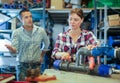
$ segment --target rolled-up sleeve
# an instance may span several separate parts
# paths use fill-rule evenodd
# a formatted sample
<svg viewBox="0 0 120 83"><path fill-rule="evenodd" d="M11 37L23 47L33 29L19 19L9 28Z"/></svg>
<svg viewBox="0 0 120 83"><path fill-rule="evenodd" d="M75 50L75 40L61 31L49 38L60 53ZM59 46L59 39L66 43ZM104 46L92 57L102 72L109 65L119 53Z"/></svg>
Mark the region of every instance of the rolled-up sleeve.
<svg viewBox="0 0 120 83"><path fill-rule="evenodd" d="M17 52L19 48L19 36L18 38L19 34L18 36L19 32L16 31L18 30L14 31L13 30L12 39L12 45L15 49L16 47Z"/></svg>
<svg viewBox="0 0 120 83"><path fill-rule="evenodd" d="M63 42L61 38L62 38L62 34L60 33L57 38L55 43L54 48L52 52L52 58L54 58L54 56L56 53L57 52L61 52L62 51L61 47L62 49Z"/></svg>
<svg viewBox="0 0 120 83"><path fill-rule="evenodd" d="M86 44L89 45L90 44L97 45L99 42L96 37L92 32L88 32L88 33L85 38L86 40Z"/></svg>

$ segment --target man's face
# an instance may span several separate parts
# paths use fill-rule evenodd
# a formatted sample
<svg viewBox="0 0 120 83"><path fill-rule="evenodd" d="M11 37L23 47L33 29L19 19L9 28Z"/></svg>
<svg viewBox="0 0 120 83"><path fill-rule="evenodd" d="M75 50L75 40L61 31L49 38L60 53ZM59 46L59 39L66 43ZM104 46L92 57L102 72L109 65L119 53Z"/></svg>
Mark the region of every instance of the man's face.
<svg viewBox="0 0 120 83"><path fill-rule="evenodd" d="M21 15L21 20L23 24L23 26L26 26L31 27L33 24L31 12L23 12Z"/></svg>

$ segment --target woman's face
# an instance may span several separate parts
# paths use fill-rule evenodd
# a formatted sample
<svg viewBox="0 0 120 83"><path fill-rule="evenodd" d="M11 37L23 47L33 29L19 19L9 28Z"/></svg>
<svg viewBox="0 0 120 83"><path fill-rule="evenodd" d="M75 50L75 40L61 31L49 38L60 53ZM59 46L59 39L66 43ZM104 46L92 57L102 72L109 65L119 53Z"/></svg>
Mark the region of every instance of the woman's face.
<svg viewBox="0 0 120 83"><path fill-rule="evenodd" d="M69 25L71 28L72 29L76 29L80 28L81 25L83 21L83 18L81 18L76 14L74 13L70 15L69 18Z"/></svg>

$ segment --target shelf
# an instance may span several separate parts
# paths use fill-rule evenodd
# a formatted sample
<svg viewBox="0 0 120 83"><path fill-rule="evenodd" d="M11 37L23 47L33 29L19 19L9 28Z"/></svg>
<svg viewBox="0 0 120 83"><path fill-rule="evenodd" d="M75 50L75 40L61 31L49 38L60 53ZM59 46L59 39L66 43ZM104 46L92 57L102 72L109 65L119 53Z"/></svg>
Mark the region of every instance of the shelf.
<svg viewBox="0 0 120 83"><path fill-rule="evenodd" d="M13 12L18 12L22 9L10 9L0 8L0 11ZM29 9L32 10L43 10L43 8L32 8L34 9Z"/></svg>
<svg viewBox="0 0 120 83"><path fill-rule="evenodd" d="M46 8L45 10L49 13L55 24L56 23L61 23L64 24L62 23L66 24L68 18L68 14L72 8L56 9L52 9ZM44 9L42 8L33 8L35 9L31 9L32 14L34 18L33 21L35 19L36 20L40 20L41 19L43 15L41 14L43 14L42 10ZM5 13L10 13L8 14L12 15L12 13L16 14L16 16L21 9L0 9L1 11ZM93 8L82 8L85 16L93 10Z"/></svg>
<svg viewBox="0 0 120 83"><path fill-rule="evenodd" d="M46 9L48 12L54 23L61 24L65 24L69 21L67 21L69 13L72 8L67 8L63 9ZM90 13L93 9L94 8L82 8L84 13L84 16L87 16L89 12Z"/></svg>
<svg viewBox="0 0 120 83"><path fill-rule="evenodd" d="M45 9L49 11L47 12L54 13L69 13L72 8L66 8L62 9ZM88 13L92 11L94 9L92 8L82 8L84 13Z"/></svg>
<svg viewBox="0 0 120 83"><path fill-rule="evenodd" d="M12 33L12 30L0 30L0 33Z"/></svg>
<svg viewBox="0 0 120 83"><path fill-rule="evenodd" d="M108 26L107 30L108 29L114 30L117 29L115 30L120 30L120 26ZM104 27L103 27L98 30L99 31L104 30L106 28Z"/></svg>
<svg viewBox="0 0 120 83"><path fill-rule="evenodd" d="M115 26L113 27L109 27L108 32L107 30L108 35L112 36L116 36L120 35L120 26Z"/></svg>
<svg viewBox="0 0 120 83"><path fill-rule="evenodd" d="M119 29L120 31L120 26L109 26L109 29Z"/></svg>
<svg viewBox="0 0 120 83"><path fill-rule="evenodd" d="M103 27L96 31L100 32L104 32L106 30L108 35L120 35L120 26L108 26L108 29L107 27ZM106 29L105 30L105 28L106 28Z"/></svg>

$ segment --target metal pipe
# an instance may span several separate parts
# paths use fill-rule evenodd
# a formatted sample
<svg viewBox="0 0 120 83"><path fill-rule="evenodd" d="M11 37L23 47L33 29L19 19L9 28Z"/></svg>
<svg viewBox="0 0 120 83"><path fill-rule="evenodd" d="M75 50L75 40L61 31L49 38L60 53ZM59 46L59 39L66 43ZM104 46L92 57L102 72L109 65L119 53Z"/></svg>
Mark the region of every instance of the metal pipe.
<svg viewBox="0 0 120 83"><path fill-rule="evenodd" d="M80 57L81 55L84 56L94 56L94 57L103 55L108 56L112 58L118 58L120 61L120 48L116 49L115 49L111 47L96 47L91 50L89 50L85 47L83 47L79 49L76 54L76 62L75 62L77 67L78 66L79 66L80 61Z"/></svg>
<svg viewBox="0 0 120 83"><path fill-rule="evenodd" d="M70 62L59 60L54 61L53 66L54 68L67 71L72 71L87 72L89 74L103 76L110 76L112 73L112 67L111 67L107 65L102 64L98 65L94 65L96 66L91 70L89 67L89 65L85 64L79 64L80 55L85 56L91 56L91 55L96 57L97 56L104 55L109 56L113 58L118 58L120 61L120 47L119 49L115 49L111 47L96 47L91 50L89 50L85 47L83 47L79 49L76 54L76 62L74 63L75 62Z"/></svg>
<svg viewBox="0 0 120 83"><path fill-rule="evenodd" d="M46 28L45 26L45 22L46 12L45 7L46 9L46 0L42 0L43 4L43 26L41 27Z"/></svg>
<svg viewBox="0 0 120 83"><path fill-rule="evenodd" d="M96 65L94 69L92 70L89 69L89 66L84 64L85 65L82 65L76 66L75 63L71 62L67 62L60 60L56 60L55 62L54 60L53 66L54 68L67 71L75 71L87 73L93 75L106 76L110 76L112 73L112 68L110 66L104 65Z"/></svg>

